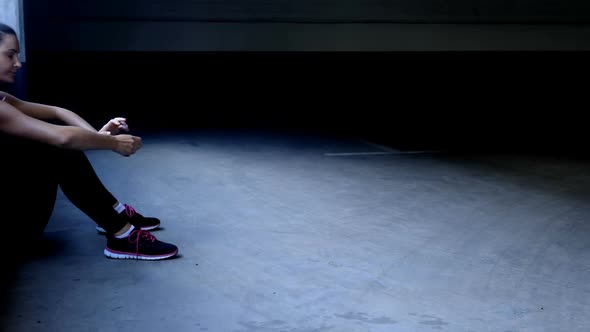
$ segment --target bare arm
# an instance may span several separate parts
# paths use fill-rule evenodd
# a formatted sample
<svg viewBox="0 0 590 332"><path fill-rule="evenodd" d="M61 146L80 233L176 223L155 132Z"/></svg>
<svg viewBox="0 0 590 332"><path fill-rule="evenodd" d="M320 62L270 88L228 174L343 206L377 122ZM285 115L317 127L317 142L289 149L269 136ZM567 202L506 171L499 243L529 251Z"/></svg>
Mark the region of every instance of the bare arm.
<svg viewBox="0 0 590 332"><path fill-rule="evenodd" d="M61 126L48 123L35 118L28 115L6 102L0 102L0 131L16 136L30 139L38 141L63 148L81 150L104 149L110 149L124 156L128 156L136 152L141 146L141 138L129 135L124 135L112 136L98 133L94 130L73 126Z"/></svg>
<svg viewBox="0 0 590 332"><path fill-rule="evenodd" d="M25 114L36 119L45 120L56 119L61 121L68 125L88 129L96 132L97 130L93 127L84 119L73 112L63 108L59 107L24 101L7 93L3 92L1 93L0 100L4 99L4 101L13 106Z"/></svg>

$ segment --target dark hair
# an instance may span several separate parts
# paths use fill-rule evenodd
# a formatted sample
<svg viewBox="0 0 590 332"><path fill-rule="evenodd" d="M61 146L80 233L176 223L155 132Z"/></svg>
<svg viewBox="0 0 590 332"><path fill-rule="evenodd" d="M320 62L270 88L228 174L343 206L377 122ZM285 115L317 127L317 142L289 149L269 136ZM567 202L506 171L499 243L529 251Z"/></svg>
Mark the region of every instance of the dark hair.
<svg viewBox="0 0 590 332"><path fill-rule="evenodd" d="M15 33L14 29L7 25L2 23L0 23L0 43L2 43L5 35L15 35L16 37L16 31Z"/></svg>

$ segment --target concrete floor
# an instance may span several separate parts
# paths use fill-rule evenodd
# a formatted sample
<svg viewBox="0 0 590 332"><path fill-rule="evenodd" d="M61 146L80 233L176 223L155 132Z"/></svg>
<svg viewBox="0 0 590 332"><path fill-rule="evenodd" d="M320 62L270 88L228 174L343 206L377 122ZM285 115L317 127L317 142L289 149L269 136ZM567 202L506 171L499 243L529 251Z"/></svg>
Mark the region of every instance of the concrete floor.
<svg viewBox="0 0 590 332"><path fill-rule="evenodd" d="M178 244L181 254L177 259L156 262L113 260L103 257L105 239L94 231L94 223L61 196L43 238L40 252L15 267L6 284L1 324L3 331L228 331L237 332L388 331L590 331L590 159L560 156L492 153L406 153L355 138L256 132L201 132L144 135L144 149L129 159L102 150L87 153L105 184L120 200L133 205L140 213L161 217L164 228L153 233L160 239Z"/></svg>

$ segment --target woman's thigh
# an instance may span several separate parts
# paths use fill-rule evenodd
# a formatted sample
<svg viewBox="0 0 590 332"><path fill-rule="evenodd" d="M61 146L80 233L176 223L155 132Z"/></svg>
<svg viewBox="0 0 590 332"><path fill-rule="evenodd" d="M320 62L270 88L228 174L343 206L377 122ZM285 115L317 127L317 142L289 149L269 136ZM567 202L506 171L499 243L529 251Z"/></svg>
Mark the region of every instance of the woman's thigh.
<svg viewBox="0 0 590 332"><path fill-rule="evenodd" d="M51 215L55 202L58 184L55 170L56 164L52 157L53 147L28 140L11 137L0 136L1 175L3 179L2 211L7 212L2 219L3 226L18 232L29 232L35 236L43 230Z"/></svg>

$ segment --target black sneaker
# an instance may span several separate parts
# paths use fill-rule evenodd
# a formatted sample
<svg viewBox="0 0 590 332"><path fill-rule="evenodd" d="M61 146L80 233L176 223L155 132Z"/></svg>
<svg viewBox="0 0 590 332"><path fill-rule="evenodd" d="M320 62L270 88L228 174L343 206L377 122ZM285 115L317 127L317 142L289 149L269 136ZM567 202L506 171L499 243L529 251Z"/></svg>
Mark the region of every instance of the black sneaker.
<svg viewBox="0 0 590 332"><path fill-rule="evenodd" d="M128 222L138 228L142 230L147 231L154 230L160 226L160 221L158 218L150 217L145 217L139 213L130 205L124 204L125 210L120 213L124 214L128 217ZM96 226L96 230L100 233L107 233L101 226Z"/></svg>
<svg viewBox="0 0 590 332"><path fill-rule="evenodd" d="M161 260L175 256L178 252L178 248L174 245L157 240L150 232L137 229L134 229L128 237L121 239L116 238L113 236L107 236L107 244L104 250L105 257L119 259L157 260Z"/></svg>

